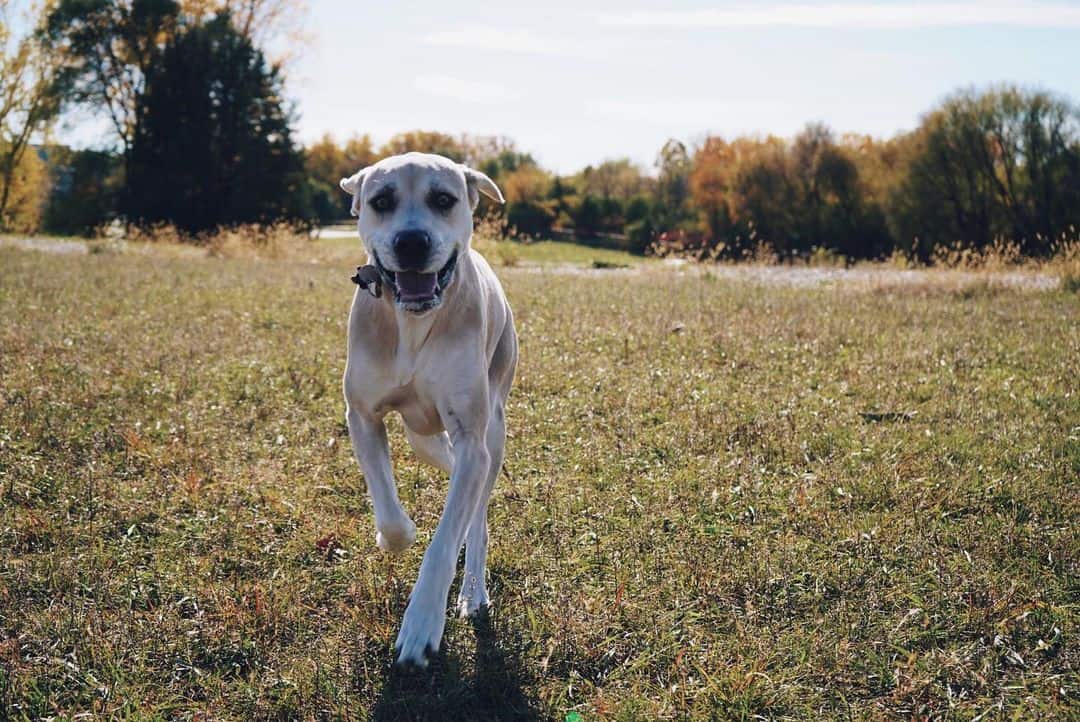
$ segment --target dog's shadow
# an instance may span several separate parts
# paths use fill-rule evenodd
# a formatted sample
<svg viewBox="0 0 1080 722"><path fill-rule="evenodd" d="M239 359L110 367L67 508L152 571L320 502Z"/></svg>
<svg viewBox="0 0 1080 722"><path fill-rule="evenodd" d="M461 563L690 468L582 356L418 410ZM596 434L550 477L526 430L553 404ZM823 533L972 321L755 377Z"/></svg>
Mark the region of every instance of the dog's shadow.
<svg viewBox="0 0 1080 722"><path fill-rule="evenodd" d="M427 668L422 670L404 670L394 665L388 665L379 698L373 710L373 719L379 721L402 720L540 720L539 702L526 696L525 688L532 680L525 665L521 636L498 624L497 615L483 612L470 620L476 641L475 659L470 669L469 662L451 651L442 651L434 656ZM444 639L444 650L452 647Z"/></svg>

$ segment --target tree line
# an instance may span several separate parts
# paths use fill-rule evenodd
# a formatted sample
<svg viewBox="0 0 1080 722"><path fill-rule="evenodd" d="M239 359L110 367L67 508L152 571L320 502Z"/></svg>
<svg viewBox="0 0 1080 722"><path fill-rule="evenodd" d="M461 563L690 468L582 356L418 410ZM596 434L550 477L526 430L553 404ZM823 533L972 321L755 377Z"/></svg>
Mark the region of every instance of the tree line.
<svg viewBox="0 0 1080 722"><path fill-rule="evenodd" d="M820 123L809 124L793 138L707 136L690 145L672 138L661 147L651 168L624 158L607 160L570 175L552 174L508 139L416 131L399 134L379 146L364 134L340 141L327 135L303 148L294 138L295 111L285 98L283 62L265 53L266 36L287 13L289 0L118 0L57 0L39 8L33 31L15 40L4 18L8 0L0 0L0 228L87 234L109 221L140 225L169 223L193 236L222 226L287 220L303 225L334 223L349 217L337 180L385 156L409 150L435 152L479 167L501 185L508 204L484 209L509 235L525 238L559 237L642 252L678 250L708 257L740 258L766 246L783 259L824 251L852 259L885 257L897 251L925 259L941 246L979 248L1007 240L1029 255L1049 254L1061 240L1076 239L1080 218L1080 111L1071 100L1042 90L1005 86L957 91L924 114L917 129L888 139L836 133ZM44 136L60 113L88 108L109 123L115 150L76 150L30 139Z"/></svg>

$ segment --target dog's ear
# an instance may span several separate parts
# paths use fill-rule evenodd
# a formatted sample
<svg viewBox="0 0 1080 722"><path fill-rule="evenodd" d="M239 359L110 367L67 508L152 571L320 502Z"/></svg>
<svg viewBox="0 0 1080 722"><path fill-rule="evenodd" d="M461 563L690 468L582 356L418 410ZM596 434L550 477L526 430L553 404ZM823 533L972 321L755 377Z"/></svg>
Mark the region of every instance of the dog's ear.
<svg viewBox="0 0 1080 722"><path fill-rule="evenodd" d="M368 168L362 169L352 176L340 179L339 184L342 190L352 195L353 199L350 211L351 215L355 217L359 215L360 210L359 203L360 205L361 190L364 177Z"/></svg>
<svg viewBox="0 0 1080 722"><path fill-rule="evenodd" d="M505 202L503 195L497 185L484 173L463 165L463 169L466 180L470 206L474 211L479 201L479 193L483 193L484 195L501 204Z"/></svg>

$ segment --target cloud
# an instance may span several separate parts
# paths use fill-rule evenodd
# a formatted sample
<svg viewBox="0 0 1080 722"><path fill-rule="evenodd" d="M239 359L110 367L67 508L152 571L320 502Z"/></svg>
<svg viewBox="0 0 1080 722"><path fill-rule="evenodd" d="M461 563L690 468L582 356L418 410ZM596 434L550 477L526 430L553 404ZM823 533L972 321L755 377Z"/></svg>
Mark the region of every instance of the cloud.
<svg viewBox="0 0 1080 722"><path fill-rule="evenodd" d="M423 75L415 78L414 87L419 90L437 96L473 103L494 105L517 98L518 94L500 85L486 82L441 75Z"/></svg>
<svg viewBox="0 0 1080 722"><path fill-rule="evenodd" d="M1048 2L967 2L932 4L853 4L832 2L828 3L776 3L760 5L738 5L729 7L691 11L632 11L598 16L600 23L607 26L624 27L688 29L714 28L737 28L781 26L823 28L878 29L899 29L993 25L1021 27L1080 27L1080 7Z"/></svg>
<svg viewBox="0 0 1080 722"><path fill-rule="evenodd" d="M522 54L569 58L583 58L597 56L596 48L583 42L574 42L568 38L558 38L540 35L535 32L483 25L464 25L454 28L432 32L422 37L422 42L429 45Z"/></svg>

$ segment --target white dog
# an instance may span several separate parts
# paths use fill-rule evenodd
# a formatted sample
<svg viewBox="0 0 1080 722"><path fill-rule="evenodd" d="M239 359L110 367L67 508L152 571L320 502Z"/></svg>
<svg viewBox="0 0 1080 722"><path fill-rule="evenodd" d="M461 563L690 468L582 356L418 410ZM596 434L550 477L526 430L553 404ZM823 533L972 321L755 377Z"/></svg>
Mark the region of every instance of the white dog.
<svg viewBox="0 0 1080 722"><path fill-rule="evenodd" d="M347 363L343 382L349 432L373 504L377 546L388 552L401 552L415 540L416 528L398 500L383 418L391 410L402 414L409 442L419 458L450 474L449 492L443 514L426 553L395 644L398 664L426 664L428 654L437 651L445 628L447 598L462 545L466 545L464 575L457 606L461 616L471 616L490 603L485 584L488 500L503 460L505 439L504 407L513 379L517 358L517 337L510 308L499 282L484 258L470 248L473 212L482 193L502 203L504 198L492 180L482 173L437 155L409 153L383 160L340 182L342 189L353 195L352 211L371 264L359 272L349 320Z"/></svg>

